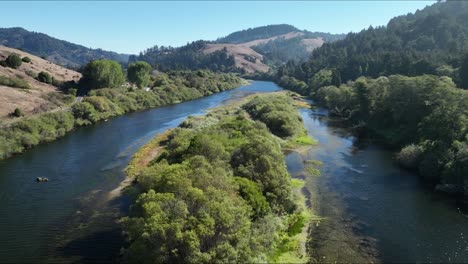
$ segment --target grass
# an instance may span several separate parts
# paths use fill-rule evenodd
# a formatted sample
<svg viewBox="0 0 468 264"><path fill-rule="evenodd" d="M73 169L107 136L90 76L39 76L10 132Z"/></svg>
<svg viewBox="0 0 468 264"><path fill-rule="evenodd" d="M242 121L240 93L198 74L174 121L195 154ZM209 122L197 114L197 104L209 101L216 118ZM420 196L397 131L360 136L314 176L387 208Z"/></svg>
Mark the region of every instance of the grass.
<svg viewBox="0 0 468 264"><path fill-rule="evenodd" d="M318 142L309 136L307 135L302 135L293 139L296 144L301 145L314 145Z"/></svg>
<svg viewBox="0 0 468 264"><path fill-rule="evenodd" d="M16 77L0 76L0 85L2 85L17 88L25 89L29 89L31 88L28 82L20 78Z"/></svg>
<svg viewBox="0 0 468 264"><path fill-rule="evenodd" d="M172 130L171 128L165 132L155 137L150 141L138 150L133 156L127 167L125 169L126 175L129 177L136 177L151 161L157 153L159 148L161 148L161 142L165 141Z"/></svg>

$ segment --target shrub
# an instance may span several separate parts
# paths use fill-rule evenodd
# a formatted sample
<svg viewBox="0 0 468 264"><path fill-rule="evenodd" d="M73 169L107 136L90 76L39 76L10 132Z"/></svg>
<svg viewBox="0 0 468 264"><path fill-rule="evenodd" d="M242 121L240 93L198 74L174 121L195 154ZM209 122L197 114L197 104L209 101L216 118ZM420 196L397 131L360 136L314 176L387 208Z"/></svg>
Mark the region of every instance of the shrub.
<svg viewBox="0 0 468 264"><path fill-rule="evenodd" d="M22 62L22 61L19 55L15 54L10 54L5 61L8 67L10 67L16 69L21 66Z"/></svg>
<svg viewBox="0 0 468 264"><path fill-rule="evenodd" d="M37 80L44 83L51 84L54 82L54 78L47 72L41 71L38 75Z"/></svg>
<svg viewBox="0 0 468 264"><path fill-rule="evenodd" d="M421 155L422 155L424 151L422 147L412 144L403 148L397 155L397 160L400 165L405 168L410 169L417 169L421 160Z"/></svg>
<svg viewBox="0 0 468 264"><path fill-rule="evenodd" d="M10 116L15 117L21 117L25 115L23 111L19 108L15 108L15 109L10 115Z"/></svg>
<svg viewBox="0 0 468 264"><path fill-rule="evenodd" d="M30 63L31 61L32 60L28 57L24 57L23 56L22 61L26 63Z"/></svg>

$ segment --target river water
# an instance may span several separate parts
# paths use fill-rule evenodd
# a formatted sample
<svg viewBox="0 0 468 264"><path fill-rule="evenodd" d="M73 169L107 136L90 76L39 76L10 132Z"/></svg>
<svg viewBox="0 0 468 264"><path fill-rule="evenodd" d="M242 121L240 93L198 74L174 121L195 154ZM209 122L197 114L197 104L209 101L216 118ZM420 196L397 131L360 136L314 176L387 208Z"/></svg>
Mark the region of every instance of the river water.
<svg viewBox="0 0 468 264"><path fill-rule="evenodd" d="M156 134L176 126L188 116L201 114L208 109L256 92L273 92L281 89L271 82L254 82L250 85L191 101L169 106L133 113L91 126L81 128L54 142L39 146L23 154L0 162L0 262L112 262L117 260L118 253L123 242L119 226L115 221L128 206L127 195L117 198L109 196L110 191L117 187L124 178L123 169L135 151ZM303 173L304 160L314 159L322 161L321 176L306 178L305 193L309 199L309 204L323 220L314 224L310 231L308 246L313 259L326 262L468 262L468 241L464 238L468 233L468 219L458 210L454 200L433 192L414 175L400 169L394 164L391 152L370 143L363 143L330 121L324 109L301 109L300 112L309 134L320 142L305 153L291 153L286 158L288 169L295 178ZM51 180L46 183L35 183L35 177L47 177Z"/></svg>
<svg viewBox="0 0 468 264"><path fill-rule="evenodd" d="M455 200L442 194L433 192L432 187L420 181L417 176L401 169L395 165L392 152L376 145L358 140L345 130L337 126L338 122L329 119L327 111L323 109L300 109L308 134L318 140L319 144L313 147L304 155L293 153L286 158L290 171L300 171L301 159L322 160L321 176L307 179L306 188L311 197L310 202L317 215L327 218L311 229L309 246L315 260L330 262L392 262L421 262L444 263L449 262L468 263L468 218L460 211Z"/></svg>
<svg viewBox="0 0 468 264"><path fill-rule="evenodd" d="M103 211L94 209L109 191L117 187L124 178L123 170L136 150L155 135L175 126L190 115L202 114L207 109L221 105L227 101L234 100L256 92L273 92L281 89L270 82L255 82L249 85L191 101L125 115L91 126L83 127L54 142L38 146L24 153L0 162L0 262L23 262L113 261L122 243L117 224L111 221L105 223L113 217L101 217L109 212L110 208ZM36 183L36 177L47 177L50 181L46 183Z"/></svg>

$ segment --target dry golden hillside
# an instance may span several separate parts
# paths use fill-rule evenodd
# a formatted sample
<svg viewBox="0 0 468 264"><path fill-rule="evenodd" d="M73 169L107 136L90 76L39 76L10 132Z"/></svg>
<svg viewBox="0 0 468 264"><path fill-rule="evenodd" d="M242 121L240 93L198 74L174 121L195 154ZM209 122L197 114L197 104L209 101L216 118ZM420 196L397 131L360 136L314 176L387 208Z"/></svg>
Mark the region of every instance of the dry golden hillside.
<svg viewBox="0 0 468 264"><path fill-rule="evenodd" d="M252 49L254 46L267 43L270 41L281 38L285 39L289 39L302 36L305 34L301 32L289 32L289 33L268 38L255 40L243 43L237 44L207 44L203 51L206 54L221 50L226 48L228 55L233 56L234 58L236 67L243 68L246 72L250 73L257 72L269 72L269 67L263 62L263 55L259 53ZM314 49L321 46L324 42L322 38L311 38L307 39L302 39L301 44L305 46L308 52L310 52Z"/></svg>
<svg viewBox="0 0 468 264"><path fill-rule="evenodd" d="M48 73L58 81L62 82L73 81L77 81L81 78L81 74L75 71L61 67L41 58L25 52L16 49L0 46L0 60L5 60L10 54L14 53L18 54L21 58L28 57L32 60L30 63L23 62L21 66L17 69L0 66L0 76L5 76L11 78L19 78L29 83L31 89L24 89L11 87L0 85L0 118L4 118L16 108L19 108L28 114L41 112L45 110L49 110L58 106L49 100L51 93L60 93L57 88L52 85L40 82L34 78L39 72L43 71Z"/></svg>

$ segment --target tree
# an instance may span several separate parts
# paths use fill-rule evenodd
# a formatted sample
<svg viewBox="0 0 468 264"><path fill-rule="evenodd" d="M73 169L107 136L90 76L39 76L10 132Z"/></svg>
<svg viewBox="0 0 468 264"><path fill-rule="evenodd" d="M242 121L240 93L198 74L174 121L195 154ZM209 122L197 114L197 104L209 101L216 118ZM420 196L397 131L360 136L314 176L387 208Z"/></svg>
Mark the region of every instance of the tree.
<svg viewBox="0 0 468 264"><path fill-rule="evenodd" d="M37 80L44 83L51 84L53 83L54 79L48 72L41 71L38 75L37 78Z"/></svg>
<svg viewBox="0 0 468 264"><path fill-rule="evenodd" d="M146 62L142 61L138 61L138 62L133 63L128 66L127 74L128 80L132 83L136 84L139 88L143 88L144 87L150 83L150 73L152 69L150 65Z"/></svg>
<svg viewBox="0 0 468 264"><path fill-rule="evenodd" d="M459 76L461 80L461 84L462 88L467 89L468 89L468 54L466 54L463 59L462 64L459 71Z"/></svg>
<svg viewBox="0 0 468 264"><path fill-rule="evenodd" d="M5 61L8 67L10 67L16 69L21 66L22 62L22 61L19 55L15 54L10 54Z"/></svg>
<svg viewBox="0 0 468 264"><path fill-rule="evenodd" d="M31 61L32 60L28 57L24 57L23 56L22 61L26 63L30 63Z"/></svg>
<svg viewBox="0 0 468 264"><path fill-rule="evenodd" d="M80 83L87 89L91 89L104 88L108 87L111 88L115 88L123 84L124 80L124 74L121 66L118 62L110 60L101 59L89 62L85 67L83 71L83 77Z"/></svg>

